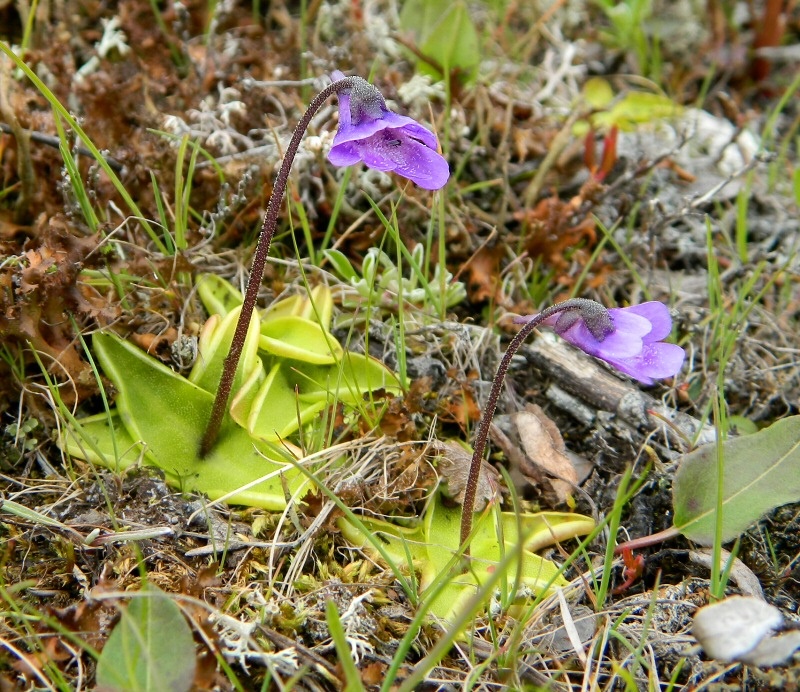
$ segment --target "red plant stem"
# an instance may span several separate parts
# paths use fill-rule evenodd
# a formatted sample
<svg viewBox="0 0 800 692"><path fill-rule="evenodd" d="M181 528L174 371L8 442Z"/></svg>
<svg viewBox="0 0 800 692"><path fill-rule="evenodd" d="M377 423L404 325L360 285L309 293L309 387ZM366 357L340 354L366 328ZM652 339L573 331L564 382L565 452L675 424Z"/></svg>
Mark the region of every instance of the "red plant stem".
<svg viewBox="0 0 800 692"><path fill-rule="evenodd" d="M254 255L253 262L243 303L229 352L226 358L209 420L201 442L199 453L200 458L206 457L213 447L218 437L230 395L236 371L244 345L248 329L262 279L272 239L276 230L279 211L287 184L292 164L302 138L312 118L323 104L330 96L352 85L353 79L346 78L331 84L321 91L311 102L295 129L286 151L271 194L265 214Z"/></svg>
<svg viewBox="0 0 800 692"><path fill-rule="evenodd" d="M767 0L763 16L759 24L753 43L753 48L756 52L760 48L779 46L785 32L786 22L783 15L784 9L784 0ZM768 78L771 67L770 59L762 57L754 57L751 66L751 76L757 84Z"/></svg>
<svg viewBox="0 0 800 692"><path fill-rule="evenodd" d="M670 527L655 534L644 536L616 545L614 551L615 554L621 554L626 550L640 550L643 548L653 546L680 535L680 531L674 527Z"/></svg>
<svg viewBox="0 0 800 692"><path fill-rule="evenodd" d="M527 322L511 341L498 366L476 435L462 509L460 536L461 545L465 546L464 555L469 557L469 546L467 542L472 531L474 508L482 462L491 424L506 375L512 359L530 333L546 319L556 314L568 311L583 309L589 301L585 299L570 299L547 308Z"/></svg>

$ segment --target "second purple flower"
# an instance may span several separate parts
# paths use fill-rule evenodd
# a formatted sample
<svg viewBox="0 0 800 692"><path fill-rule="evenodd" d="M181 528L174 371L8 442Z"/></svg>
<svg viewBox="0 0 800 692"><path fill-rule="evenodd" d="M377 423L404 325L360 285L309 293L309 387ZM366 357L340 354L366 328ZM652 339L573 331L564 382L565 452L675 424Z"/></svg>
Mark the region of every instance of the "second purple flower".
<svg viewBox="0 0 800 692"><path fill-rule="evenodd" d="M596 307L581 311L565 312L545 320L562 338L589 354L605 361L617 369L644 384L653 384L656 380L674 376L678 373L685 359L685 352L680 346L661 341L671 333L672 322L669 310L663 303L653 301L630 307L605 309L592 301L585 301ZM523 323L531 318L517 318L514 322Z"/></svg>

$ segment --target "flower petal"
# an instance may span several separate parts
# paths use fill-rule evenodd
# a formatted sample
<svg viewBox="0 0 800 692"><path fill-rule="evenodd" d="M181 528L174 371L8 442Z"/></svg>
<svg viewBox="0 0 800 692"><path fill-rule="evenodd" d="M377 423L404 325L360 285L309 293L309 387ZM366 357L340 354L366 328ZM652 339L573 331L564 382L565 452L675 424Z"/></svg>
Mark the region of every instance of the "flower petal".
<svg viewBox="0 0 800 692"><path fill-rule="evenodd" d="M601 341L593 336L583 321L578 322L561 335L568 341L591 355L604 359L633 357L640 353L643 345L641 334L649 332L649 324L643 318L639 318L642 323L629 319L630 316L623 316L622 319L612 316L616 330L609 334ZM619 322L630 328L625 329L618 326Z"/></svg>
<svg viewBox="0 0 800 692"><path fill-rule="evenodd" d="M607 359L608 363L620 371L632 377L645 384L653 384L655 380L674 376L681 370L685 357L685 351L681 347L674 344L657 342L659 343L645 344L640 355L627 359Z"/></svg>
<svg viewBox="0 0 800 692"><path fill-rule="evenodd" d="M333 146L328 153L327 158L334 166L347 166L354 165L363 159L356 144L352 142L345 142L345 143Z"/></svg>
<svg viewBox="0 0 800 692"><path fill-rule="evenodd" d="M407 136L403 130L386 130L364 141L356 143L366 165L378 170L395 172L410 179L422 188L433 190L443 187L449 176L449 168L446 160L435 151L412 137Z"/></svg>
<svg viewBox="0 0 800 692"><path fill-rule="evenodd" d="M646 343L649 342L659 341L667 337L671 333L672 325L672 321L669 309L665 304L657 301L650 301L638 305L624 308L631 313L643 317L649 321L651 325L651 330L643 339Z"/></svg>
<svg viewBox="0 0 800 692"><path fill-rule="evenodd" d="M336 137L340 132L349 130L351 126L350 94L346 91L341 91L337 93L339 105L339 126ZM341 72L335 71L332 76L334 81L340 81L344 76Z"/></svg>
<svg viewBox="0 0 800 692"><path fill-rule="evenodd" d="M343 112L344 105L340 102L340 125L333 142L333 146L351 141L365 140L386 129L398 129L407 130L409 134L432 148L436 148L437 142L434 135L411 118L384 110L383 116L378 119L364 119L356 125L352 124L349 115L345 116ZM347 124L343 123L346 118Z"/></svg>
<svg viewBox="0 0 800 692"><path fill-rule="evenodd" d="M438 142L436 136L429 130L412 119L389 111L388 110L383 119L390 124L392 128L397 128L402 129L408 136L418 140L430 149L437 150L438 146Z"/></svg>
<svg viewBox="0 0 800 692"><path fill-rule="evenodd" d="M652 330L652 325L646 317L638 314L630 307L624 308L612 308L608 311L615 328L615 332L623 332L633 337L642 338L649 334Z"/></svg>

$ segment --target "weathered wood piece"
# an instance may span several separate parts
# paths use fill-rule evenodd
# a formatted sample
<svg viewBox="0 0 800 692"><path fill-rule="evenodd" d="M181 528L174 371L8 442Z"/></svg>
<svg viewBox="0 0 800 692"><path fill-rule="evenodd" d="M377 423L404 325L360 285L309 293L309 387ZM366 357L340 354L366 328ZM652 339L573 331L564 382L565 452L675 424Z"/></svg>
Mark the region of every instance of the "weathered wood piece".
<svg viewBox="0 0 800 692"><path fill-rule="evenodd" d="M686 450L691 445L696 446L713 442L716 436L713 428L649 395L634 384L621 380L600 362L567 344L550 332L542 332L532 344L521 349L521 354L555 381L545 392L552 403L573 415L584 424L596 424L597 418L610 413L614 420L640 433L651 434L655 431L679 449ZM675 457L678 451L667 448L667 457Z"/></svg>

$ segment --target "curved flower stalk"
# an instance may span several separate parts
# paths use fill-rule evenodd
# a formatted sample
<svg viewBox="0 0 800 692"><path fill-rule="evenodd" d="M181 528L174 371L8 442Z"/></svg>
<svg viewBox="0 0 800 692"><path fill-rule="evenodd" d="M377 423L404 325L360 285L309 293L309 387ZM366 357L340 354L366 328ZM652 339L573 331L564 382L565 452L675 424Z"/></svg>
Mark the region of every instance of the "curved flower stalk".
<svg viewBox="0 0 800 692"><path fill-rule="evenodd" d="M272 239L276 230L279 211L293 161L302 138L313 116L331 95L338 94L340 102L340 125L329 158L334 165L351 165L362 160L369 166L384 171L393 171L410 179L423 188L434 190L443 187L449 176L447 162L436 151L436 138L432 133L412 119L389 111L381 94L376 88L360 77L346 77L338 70L332 74L335 80L314 98L295 129L287 149L267 206L240 315L228 355L225 360L208 423L200 445L200 458L206 457L215 445L222 424L262 278Z"/></svg>
<svg viewBox="0 0 800 692"><path fill-rule="evenodd" d="M584 299L571 299L550 307L535 315L514 320L525 325L512 340L502 358L492 382L492 388L478 428L464 498L461 528L461 542L466 544L472 531L473 513L480 469L491 423L510 362L524 341L536 327L544 324L552 326L557 333L574 345L644 383L651 384L655 379L675 376L682 366L685 354L681 347L660 341L671 332L671 320L667 306L657 302L650 302L631 307L607 309L595 301ZM468 545L464 554L470 554Z"/></svg>

